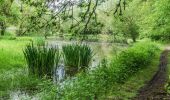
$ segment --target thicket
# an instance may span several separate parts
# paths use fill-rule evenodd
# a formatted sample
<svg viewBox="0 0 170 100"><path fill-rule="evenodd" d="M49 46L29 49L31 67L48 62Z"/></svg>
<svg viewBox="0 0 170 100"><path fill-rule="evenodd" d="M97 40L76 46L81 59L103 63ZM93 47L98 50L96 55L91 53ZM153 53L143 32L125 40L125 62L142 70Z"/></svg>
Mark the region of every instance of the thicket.
<svg viewBox="0 0 170 100"><path fill-rule="evenodd" d="M168 4L170 1L170 0L133 0L129 2L128 1L128 6L124 14L122 15L128 15L132 16L136 23L139 28L139 32L140 38L144 38L148 37L153 39L156 40L169 40L170 27L169 26L170 21L169 16L170 18L170 11L169 13L170 7L170 5Z"/></svg>
<svg viewBox="0 0 170 100"><path fill-rule="evenodd" d="M149 41L150 42L137 43L133 46L126 50L120 53L119 55L112 59L112 61L109 65L106 60L103 60L101 65L97 68L94 70L90 71L87 73L81 73L75 78L71 80L66 80L64 84L64 88L62 85L62 87L58 89L58 99L99 99L98 97L102 98L100 97L107 95L108 92L114 90L113 86L117 83L119 84L123 84L130 76L134 75L134 73L138 72L139 69L143 69L144 68L150 63L152 59L155 55L158 50L159 52L159 48L156 45L156 44Z"/></svg>

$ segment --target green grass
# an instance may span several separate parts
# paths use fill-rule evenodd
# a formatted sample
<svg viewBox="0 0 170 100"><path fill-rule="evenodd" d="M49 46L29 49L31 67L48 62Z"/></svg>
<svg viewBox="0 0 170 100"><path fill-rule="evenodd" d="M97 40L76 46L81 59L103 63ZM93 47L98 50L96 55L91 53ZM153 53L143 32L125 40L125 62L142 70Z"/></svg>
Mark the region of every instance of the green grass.
<svg viewBox="0 0 170 100"><path fill-rule="evenodd" d="M1 69L0 71L9 69L17 67L17 68L19 67L23 67L25 63L22 52L22 50L24 47L27 42L28 44L28 41L24 41L20 42L22 41L10 40L0 40L0 69Z"/></svg>
<svg viewBox="0 0 170 100"><path fill-rule="evenodd" d="M63 53L65 64L67 67L77 68L78 71L78 69L82 69L84 70L89 67L89 65L91 62L92 58L94 55L92 50L88 45L84 44L73 44L69 45L66 45L62 47L63 51Z"/></svg>
<svg viewBox="0 0 170 100"><path fill-rule="evenodd" d="M19 70L23 68L24 68L25 64L24 57L23 59L22 49L28 41L24 41L24 42L14 40L10 40L2 39L4 40L0 40L0 89L1 87L0 96L1 98L1 94L2 95L10 89L8 88L11 88L13 84L14 84L13 79L20 74Z"/></svg>
<svg viewBox="0 0 170 100"><path fill-rule="evenodd" d="M147 66L144 66L145 68L141 70L139 70L139 72L135 74L126 81L123 85L121 84L115 84L112 88L114 89L110 89L115 91L110 91L110 96L108 96L108 98L113 99L128 100L131 98L132 98L137 95L138 91L141 87L145 85L145 83L149 81L151 79L158 69L159 62L160 52L154 57L155 58L151 60L153 61Z"/></svg>
<svg viewBox="0 0 170 100"><path fill-rule="evenodd" d="M26 66L26 62L24 58L23 51L23 50L28 42L29 43L32 38L28 37L21 38L21 37L19 38L14 39L16 40L11 40L7 38L0 39L0 99L9 99L9 95L11 91L22 90L20 91L33 92L31 93L37 92L37 93L45 89L46 94L48 94L49 89L48 91L47 87L51 88L52 84L53 83L49 80L45 79L37 79L36 77L28 75L28 71Z"/></svg>

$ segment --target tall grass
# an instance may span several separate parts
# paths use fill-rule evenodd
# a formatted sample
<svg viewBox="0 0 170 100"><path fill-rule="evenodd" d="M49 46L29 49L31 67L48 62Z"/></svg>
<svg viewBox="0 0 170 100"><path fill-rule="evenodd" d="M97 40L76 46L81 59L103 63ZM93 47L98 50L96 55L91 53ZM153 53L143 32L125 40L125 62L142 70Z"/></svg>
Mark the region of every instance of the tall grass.
<svg viewBox="0 0 170 100"><path fill-rule="evenodd" d="M46 76L45 75L49 77L53 75L52 73L54 69L54 65L56 64L57 66L60 58L60 56L59 49L51 47L52 48L48 48L45 46L36 46L32 43L33 44L28 44L24 50L24 55L28 65L29 72L33 74L38 75L40 77Z"/></svg>
<svg viewBox="0 0 170 100"><path fill-rule="evenodd" d="M92 50L88 45L84 44L72 44L70 45L66 45L61 48L63 48L63 52L65 64L67 67L74 68L78 70L79 69L83 69L83 70L87 68L88 68L93 56L93 52Z"/></svg>
<svg viewBox="0 0 170 100"><path fill-rule="evenodd" d="M85 45L80 45L79 51L80 53L79 52L80 58L80 64L81 68L88 67L91 61L93 56L93 52L91 48L87 45L83 44Z"/></svg>

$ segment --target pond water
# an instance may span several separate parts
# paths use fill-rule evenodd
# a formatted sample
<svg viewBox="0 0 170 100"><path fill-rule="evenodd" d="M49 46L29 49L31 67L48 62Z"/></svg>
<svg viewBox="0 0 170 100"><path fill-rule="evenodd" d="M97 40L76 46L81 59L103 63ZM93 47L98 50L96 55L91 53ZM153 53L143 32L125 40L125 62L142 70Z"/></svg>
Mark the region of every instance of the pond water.
<svg viewBox="0 0 170 100"><path fill-rule="evenodd" d="M109 59L113 56L115 55L123 49L127 47L127 45L118 43L114 43L98 42L82 42L81 43L89 45L93 51L94 52L94 56L93 58L90 66L92 67L90 68L94 68L99 65L100 61L105 58L108 59ZM66 41L52 40L48 40L47 43L49 46L58 47L60 49L62 49L62 46L65 45L69 44L80 43L80 42L78 41ZM55 82L60 82L65 76L64 65L62 64L61 63L57 69L55 69L54 77L55 81L54 79Z"/></svg>
<svg viewBox="0 0 170 100"><path fill-rule="evenodd" d="M116 43L99 42L81 42L81 43L89 45L92 49L95 55L93 58L93 61L100 60L104 58L111 58L111 56L112 56L121 50L127 47L127 46L126 44ZM48 40L47 43L49 46L59 47L59 49L62 49L62 46L65 45L69 44L80 43L79 41L66 41L52 40ZM93 67L93 64L92 65Z"/></svg>
<svg viewBox="0 0 170 100"><path fill-rule="evenodd" d="M10 98L8 99L13 100L39 100L38 97L32 96L25 91L15 90L17 91L12 91L10 94Z"/></svg>

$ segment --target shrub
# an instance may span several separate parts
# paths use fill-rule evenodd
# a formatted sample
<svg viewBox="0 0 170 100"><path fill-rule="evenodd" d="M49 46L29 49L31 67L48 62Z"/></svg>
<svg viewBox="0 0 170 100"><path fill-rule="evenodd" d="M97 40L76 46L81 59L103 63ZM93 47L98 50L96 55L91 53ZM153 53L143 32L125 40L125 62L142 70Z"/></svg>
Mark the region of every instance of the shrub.
<svg viewBox="0 0 170 100"><path fill-rule="evenodd" d="M54 74L52 74L54 65L55 64L57 65L59 61L60 57L59 51L58 49L53 47L47 48L45 45L41 47L39 46L35 46L32 42L32 44L27 45L23 52L24 52L25 59L26 59L29 71L29 73L36 75L39 75L37 76L42 77L46 75L49 77L50 77Z"/></svg>
<svg viewBox="0 0 170 100"><path fill-rule="evenodd" d="M139 33L139 27L133 17L134 16L122 16L120 17L116 20L115 21L116 24L114 24L115 29L114 32L115 33L118 35L118 34L122 34L125 39L128 38L130 38L134 41L132 42L136 42L137 37L138 39Z"/></svg>
<svg viewBox="0 0 170 100"><path fill-rule="evenodd" d="M65 64L71 71L70 67L71 68L75 69L75 71L78 71L78 69L82 69L84 70L89 67L89 65L93 56L93 52L89 46L85 44L79 44L81 45L77 44L73 44L69 45L66 45L62 47L63 49L63 51Z"/></svg>
<svg viewBox="0 0 170 100"><path fill-rule="evenodd" d="M155 45L157 44L144 42L142 43L138 43L136 44L132 47L126 50L121 53L115 58L113 60L111 66L114 67L118 67L119 71L115 72L117 73L116 76L118 75L117 79L115 80L118 82L123 82L130 76L137 72L138 70L143 68L143 66L145 66L149 64L154 56L155 56L155 52L158 50L159 50L157 46ZM119 66L116 65L119 64Z"/></svg>
<svg viewBox="0 0 170 100"><path fill-rule="evenodd" d="M80 99L84 100L89 99L98 99L104 97L105 93L107 95L110 91L114 90L113 85L119 83L117 84L122 84L130 77L140 69L145 68L144 66L147 66L151 61L151 60L154 56L158 50L158 47L153 43L149 42L145 42L141 43L137 43L133 46L125 50L119 54L114 58L112 60L111 64L108 64L106 60L103 60L99 67L98 68L87 73L81 73L74 79L67 81L63 84L65 88L59 89L60 95L57 96L62 98L59 99L66 99L64 98L71 99Z"/></svg>

